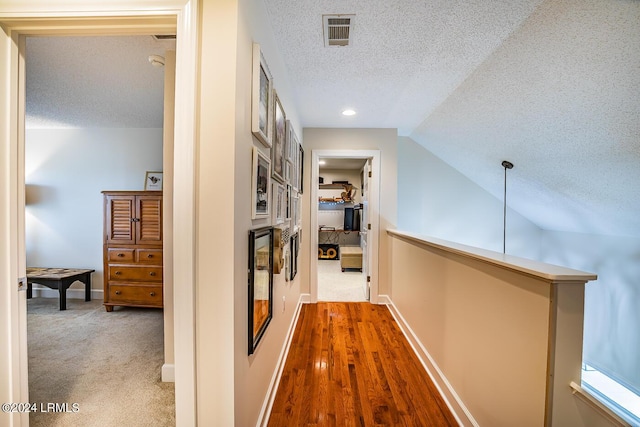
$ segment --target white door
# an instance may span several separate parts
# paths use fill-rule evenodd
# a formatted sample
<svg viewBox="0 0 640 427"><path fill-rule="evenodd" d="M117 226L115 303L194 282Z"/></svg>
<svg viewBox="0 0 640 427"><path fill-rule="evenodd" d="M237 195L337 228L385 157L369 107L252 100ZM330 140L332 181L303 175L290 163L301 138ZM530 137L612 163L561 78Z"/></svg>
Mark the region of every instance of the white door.
<svg viewBox="0 0 640 427"><path fill-rule="evenodd" d="M368 226L369 222L369 200L371 163L371 159L368 159L363 168L362 202L360 231L361 237L361 245L363 253L363 271L364 275L363 288L365 299L370 301L371 253L368 246L369 244Z"/></svg>

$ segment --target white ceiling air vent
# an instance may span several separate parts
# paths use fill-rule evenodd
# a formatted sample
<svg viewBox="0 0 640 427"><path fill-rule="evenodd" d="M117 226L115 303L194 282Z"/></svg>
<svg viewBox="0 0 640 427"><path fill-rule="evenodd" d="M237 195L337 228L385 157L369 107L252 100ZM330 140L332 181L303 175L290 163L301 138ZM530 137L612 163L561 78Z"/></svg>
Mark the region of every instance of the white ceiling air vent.
<svg viewBox="0 0 640 427"><path fill-rule="evenodd" d="M352 27L356 16L352 14L350 15L323 15L324 39L325 47L342 47L351 45L353 40Z"/></svg>

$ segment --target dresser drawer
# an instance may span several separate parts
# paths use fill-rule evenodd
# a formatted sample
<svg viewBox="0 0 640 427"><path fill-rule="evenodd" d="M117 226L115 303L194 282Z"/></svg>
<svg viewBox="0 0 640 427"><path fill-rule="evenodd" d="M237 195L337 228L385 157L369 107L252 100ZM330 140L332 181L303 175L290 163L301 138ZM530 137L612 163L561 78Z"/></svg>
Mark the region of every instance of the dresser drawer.
<svg viewBox="0 0 640 427"><path fill-rule="evenodd" d="M162 265L162 249L136 249L137 255L137 259L138 263L143 264L149 264Z"/></svg>
<svg viewBox="0 0 640 427"><path fill-rule="evenodd" d="M116 266L109 266L109 280L114 281L127 281L150 282L162 282L163 278L162 267L158 266L157 267L135 266L128 266L118 265Z"/></svg>
<svg viewBox="0 0 640 427"><path fill-rule="evenodd" d="M122 284L123 285L109 285L109 303L114 304L120 303L162 307L163 301L162 286L150 286Z"/></svg>
<svg viewBox="0 0 640 427"><path fill-rule="evenodd" d="M111 262L125 263L129 263L134 262L135 249L129 248L108 248L108 260Z"/></svg>

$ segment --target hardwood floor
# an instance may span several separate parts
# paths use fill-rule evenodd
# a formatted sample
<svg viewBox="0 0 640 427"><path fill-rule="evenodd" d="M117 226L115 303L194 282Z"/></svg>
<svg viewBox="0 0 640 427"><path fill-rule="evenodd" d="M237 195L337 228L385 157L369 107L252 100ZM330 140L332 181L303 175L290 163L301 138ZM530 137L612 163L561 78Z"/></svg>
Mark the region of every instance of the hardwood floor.
<svg viewBox="0 0 640 427"><path fill-rule="evenodd" d="M316 303L303 306L273 406L268 426L457 426L456 422L386 306L363 303Z"/></svg>

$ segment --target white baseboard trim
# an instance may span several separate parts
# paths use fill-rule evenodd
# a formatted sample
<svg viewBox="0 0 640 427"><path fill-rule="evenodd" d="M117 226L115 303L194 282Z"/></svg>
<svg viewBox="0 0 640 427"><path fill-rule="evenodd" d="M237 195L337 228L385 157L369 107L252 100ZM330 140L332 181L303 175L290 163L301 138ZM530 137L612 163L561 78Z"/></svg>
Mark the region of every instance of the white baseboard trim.
<svg viewBox="0 0 640 427"><path fill-rule="evenodd" d="M162 367L161 374L161 381L164 382L175 382L175 365L173 364L169 364L165 363Z"/></svg>
<svg viewBox="0 0 640 427"><path fill-rule="evenodd" d="M388 295L380 295L379 300L380 304L386 304L417 356L456 419L460 426L469 426L478 427L479 425L473 417L433 359L401 314Z"/></svg>
<svg viewBox="0 0 640 427"><path fill-rule="evenodd" d="M57 289L53 289L46 287L38 287L37 288L35 284L32 289L32 297L53 298L59 298L59 292ZM67 299L80 299L84 300L85 296L85 289L73 289L69 288L66 292ZM102 300L104 293L103 289L91 289L91 299L98 299Z"/></svg>
<svg viewBox="0 0 640 427"><path fill-rule="evenodd" d="M388 295L379 295L378 298L378 305L392 305L392 302Z"/></svg>
<svg viewBox="0 0 640 427"><path fill-rule="evenodd" d="M301 294L293 317L273 375L263 403L256 425L258 427L266 427L268 423L273 404L279 385L282 374L286 361L297 323L302 305L310 302L310 294Z"/></svg>
<svg viewBox="0 0 640 427"><path fill-rule="evenodd" d="M309 303L311 303L311 295L309 294L300 294L300 297L299 302L304 304Z"/></svg>

